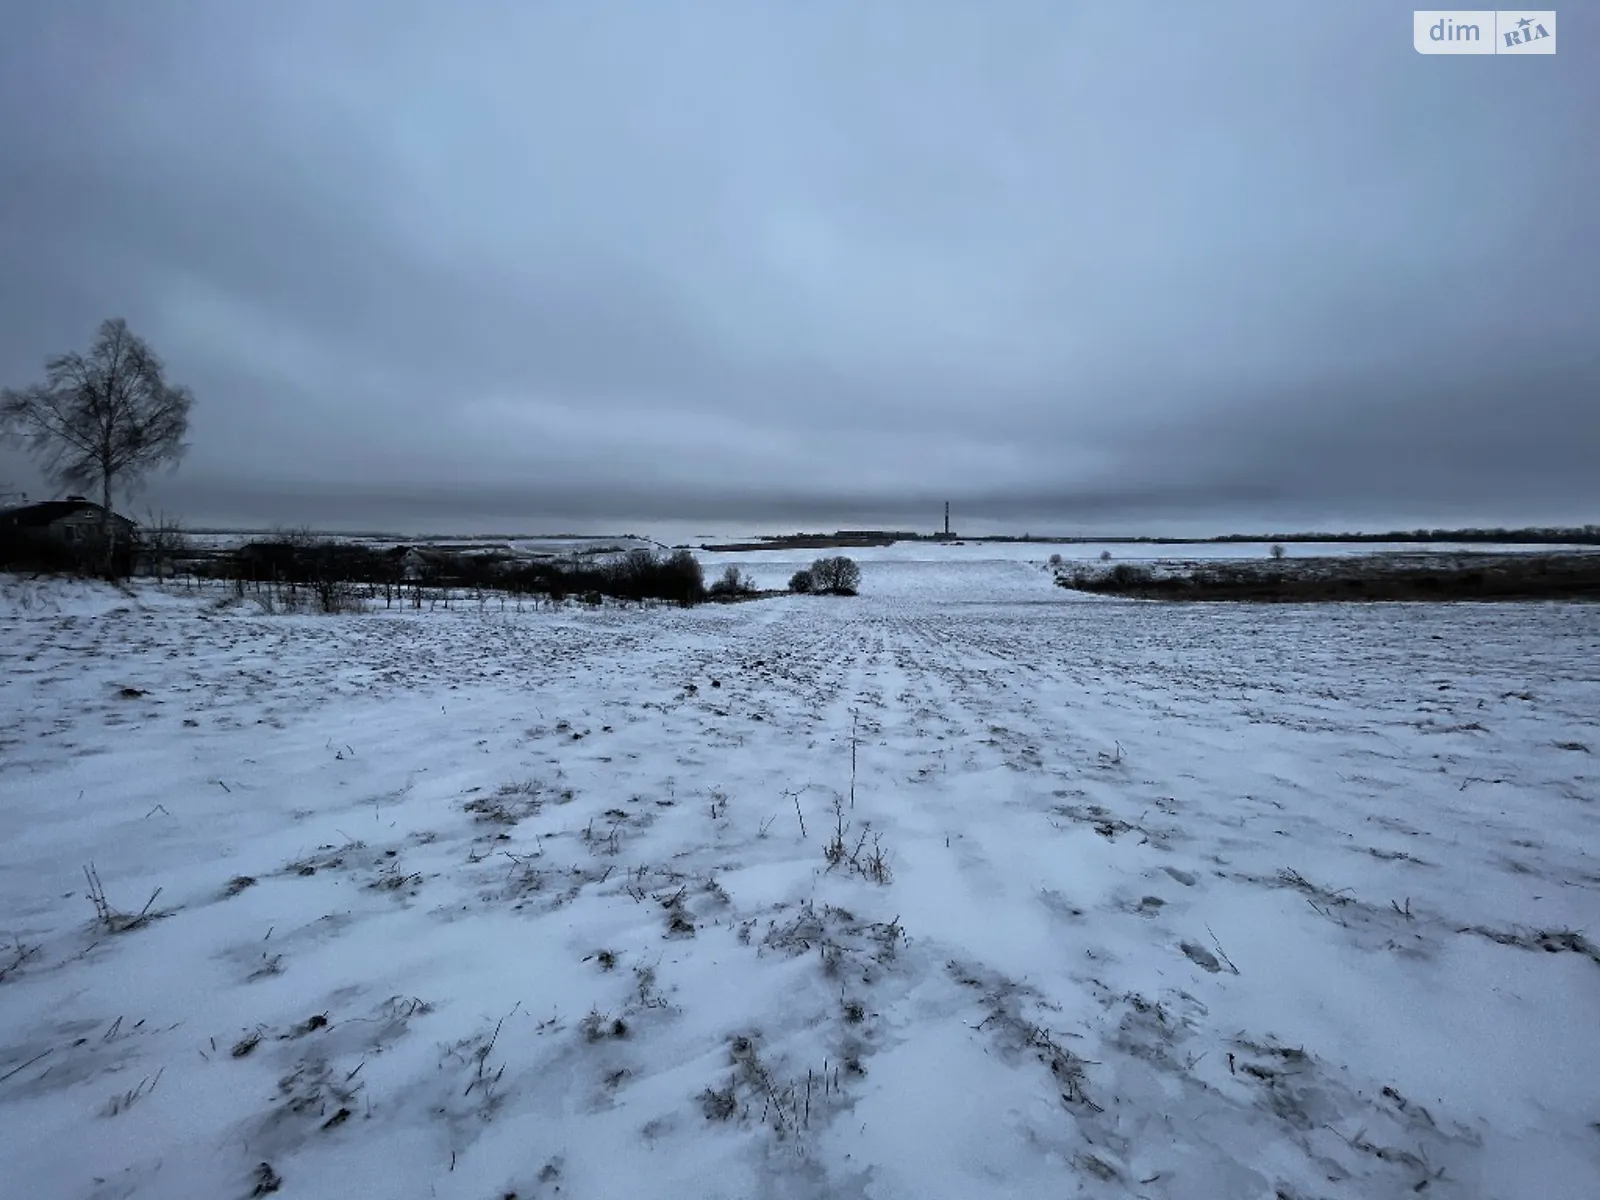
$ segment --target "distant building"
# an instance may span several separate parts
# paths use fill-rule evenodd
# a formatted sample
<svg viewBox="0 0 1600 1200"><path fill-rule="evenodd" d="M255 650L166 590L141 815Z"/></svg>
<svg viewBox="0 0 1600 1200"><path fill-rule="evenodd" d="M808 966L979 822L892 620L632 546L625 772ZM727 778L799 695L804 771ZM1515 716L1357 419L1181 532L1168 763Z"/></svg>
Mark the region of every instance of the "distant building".
<svg viewBox="0 0 1600 1200"><path fill-rule="evenodd" d="M47 537L64 545L77 546L92 542L100 536L103 507L80 496L70 496L62 500L41 502L0 510L0 530L12 533ZM113 512L109 516L109 531L113 542L129 542L135 538L138 528L136 522Z"/></svg>
<svg viewBox="0 0 1600 1200"><path fill-rule="evenodd" d="M387 557L398 566L399 578L406 583L420 583L439 573L446 566L447 557L435 551L404 545L398 545L386 550Z"/></svg>

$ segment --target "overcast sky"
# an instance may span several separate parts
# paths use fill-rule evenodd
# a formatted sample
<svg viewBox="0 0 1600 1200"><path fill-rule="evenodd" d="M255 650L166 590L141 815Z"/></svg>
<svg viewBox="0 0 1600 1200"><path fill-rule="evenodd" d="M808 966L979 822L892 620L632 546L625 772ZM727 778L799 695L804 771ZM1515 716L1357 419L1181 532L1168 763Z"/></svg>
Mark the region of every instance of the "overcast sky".
<svg viewBox="0 0 1600 1200"><path fill-rule="evenodd" d="M948 497L961 527L1043 532L1600 520L1600 13L1562 8L1556 57L1418 56L1409 9L1390 3L917 3L339 0L257 3L79 0L5 4L0 42L0 383L34 382L47 354L86 347L100 319L123 315L196 393L189 457L132 502L209 523L430 531L935 525ZM0 482L52 495L16 453L0 451Z"/></svg>

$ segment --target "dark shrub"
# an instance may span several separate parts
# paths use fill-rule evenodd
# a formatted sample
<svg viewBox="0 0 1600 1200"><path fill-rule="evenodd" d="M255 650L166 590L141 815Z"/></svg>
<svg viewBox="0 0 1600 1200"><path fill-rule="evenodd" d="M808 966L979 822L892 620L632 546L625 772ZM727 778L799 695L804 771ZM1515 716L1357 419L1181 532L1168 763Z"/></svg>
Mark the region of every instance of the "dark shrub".
<svg viewBox="0 0 1600 1200"><path fill-rule="evenodd" d="M853 596L857 594L860 581L860 570L855 561L844 555L818 558L811 566L810 571L814 591L821 594Z"/></svg>
<svg viewBox="0 0 1600 1200"><path fill-rule="evenodd" d="M252 541L239 548L233 555L234 577L245 581L288 583L313 587L326 584L378 584L398 579L400 559L369 546L354 543L324 540L305 534L292 534L273 538Z"/></svg>
<svg viewBox="0 0 1600 1200"><path fill-rule="evenodd" d="M799 594L806 594L812 592L814 587L814 582L810 571L802 569L795 572L791 577L788 585L790 591Z"/></svg>
<svg viewBox="0 0 1600 1200"><path fill-rule="evenodd" d="M709 589L709 595L716 598L731 598L753 594L756 590L753 582L743 575L736 566L727 566L722 575Z"/></svg>
<svg viewBox="0 0 1600 1200"><path fill-rule="evenodd" d="M703 599L706 591L701 565L689 549L678 549L667 557L660 571L662 598L671 600L685 606L691 605Z"/></svg>
<svg viewBox="0 0 1600 1200"><path fill-rule="evenodd" d="M44 533L28 529L0 528L0 570L46 574L104 575L107 571L107 556L98 538L91 537L75 544L64 543ZM134 549L126 539L117 540L109 566L112 577L123 578L132 573Z"/></svg>

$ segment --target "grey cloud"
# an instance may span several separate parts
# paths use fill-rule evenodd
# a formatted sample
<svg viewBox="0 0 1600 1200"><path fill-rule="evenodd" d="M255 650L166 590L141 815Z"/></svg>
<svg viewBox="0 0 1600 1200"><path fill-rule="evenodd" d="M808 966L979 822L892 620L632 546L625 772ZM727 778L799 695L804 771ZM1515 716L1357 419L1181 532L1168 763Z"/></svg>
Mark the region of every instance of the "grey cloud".
<svg viewBox="0 0 1600 1200"><path fill-rule="evenodd" d="M32 380L46 354L83 343L101 316L124 314L198 393L191 458L148 495L201 519L373 524L703 521L790 526L802 518L860 524L921 515L945 497L990 522L1277 524L1334 513L1381 525L1470 513L1491 520L1595 519L1600 255L1590 213L1600 207L1600 86L1591 27L1569 18L1560 55L1540 60L1422 58L1410 49L1408 16L1386 5L1226 4L1149 12L1040 3L843 6L473 4L118 5L107 2L23 9L0 47L0 209L0 380ZM15 456L0 459L0 477L30 478Z"/></svg>

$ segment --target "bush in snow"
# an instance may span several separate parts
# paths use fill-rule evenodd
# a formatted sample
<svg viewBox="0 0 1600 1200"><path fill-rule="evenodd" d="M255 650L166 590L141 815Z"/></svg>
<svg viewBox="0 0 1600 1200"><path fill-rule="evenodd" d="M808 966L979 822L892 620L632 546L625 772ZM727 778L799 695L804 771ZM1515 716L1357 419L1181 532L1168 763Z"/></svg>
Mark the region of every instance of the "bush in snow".
<svg viewBox="0 0 1600 1200"><path fill-rule="evenodd" d="M1126 563L1120 563L1109 572L1108 578L1115 584L1122 587L1149 584L1154 578L1153 572L1150 568Z"/></svg>
<svg viewBox="0 0 1600 1200"><path fill-rule="evenodd" d="M790 591L799 594L809 593L813 590L814 582L810 571L802 569L795 572L790 578L788 586Z"/></svg>
<svg viewBox="0 0 1600 1200"><path fill-rule="evenodd" d="M855 561L845 556L833 556L816 559L809 570L813 591L822 594L853 596L857 594L860 581L860 570Z"/></svg>
<svg viewBox="0 0 1600 1200"><path fill-rule="evenodd" d="M713 598L730 598L754 594L756 590L754 583L740 572L737 567L730 565L725 570L720 578L710 586L709 593Z"/></svg>

